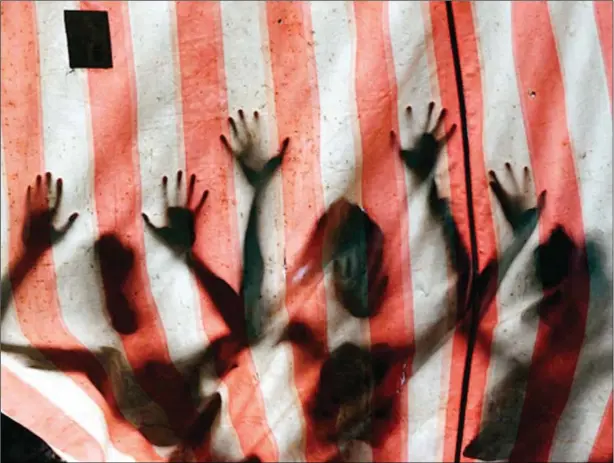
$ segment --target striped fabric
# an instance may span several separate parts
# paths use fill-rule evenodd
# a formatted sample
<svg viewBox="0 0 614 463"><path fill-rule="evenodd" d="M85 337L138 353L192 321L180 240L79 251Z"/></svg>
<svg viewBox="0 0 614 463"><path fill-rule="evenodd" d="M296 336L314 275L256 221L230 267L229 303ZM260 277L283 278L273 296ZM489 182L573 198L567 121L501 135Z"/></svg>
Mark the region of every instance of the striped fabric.
<svg viewBox="0 0 614 463"><path fill-rule="evenodd" d="M38 348L36 359L2 351L2 411L42 437L68 461L167 461L174 448L161 442L168 428L179 426L195 405L182 391L186 360L229 331L210 299L186 268L143 227L142 210L158 225L164 218L161 178L181 170L197 176L196 191L209 190L209 198L197 222L196 253L221 277L237 290L241 273L241 250L252 190L220 143L219 134L228 133L227 118L239 110L258 110L271 156L285 137L291 138L289 151L263 198L260 219L262 251L266 265L263 296L282 326L287 319L302 320L327 339L329 351L348 341L363 344L415 345L411 373L399 403L400 421L382 445L353 444L343 457L348 461L452 461L455 454L467 344L466 332L455 328L460 280L449 262L444 234L427 210L427 189L409 175L389 142L390 129L410 140L404 108L410 103L420 124L430 100L449 110L444 129L462 123L450 30L458 43L467 124L448 143L437 167L437 182L448 197L465 248L470 249L469 195L475 221L478 271L502 253L510 241L510 231L488 184L488 171L530 166L536 194L546 189L548 201L538 226L504 280L478 326L463 428L463 449L478 437L487 443L482 453L514 461L612 461L612 438L612 2L453 2L451 19L443 2L1 2L2 279L24 251L21 239L26 188L46 170L65 182L59 224L77 210L80 215L68 235L45 254L14 293L2 326L2 343ZM240 354L237 367L221 381L203 380L203 392L219 391L223 400L221 417L202 456L233 462L253 453L267 461L325 461L335 456L339 446L321 444L306 408L320 372L307 351L267 339ZM314 224L329 205L343 195L362 205L385 233L384 261L390 280L381 313L369 320L350 319L337 301L328 275L306 294L286 291L287 273L304 250ZM527 316L543 295L534 275L532 253L560 223L585 256L573 277L577 322L553 328L538 317ZM75 9L108 11L113 52L112 70L69 70L63 11ZM126 286L141 326L135 334L122 335L110 326L113 309L92 243L109 232L134 251L135 264ZM494 415L508 424L490 440L484 435ZM109 379L114 386L104 398L94 383ZM465 167L462 130L467 133L471 169ZM590 252L588 243L598 243L602 258ZM513 385L508 382L518 368L526 370Z"/></svg>

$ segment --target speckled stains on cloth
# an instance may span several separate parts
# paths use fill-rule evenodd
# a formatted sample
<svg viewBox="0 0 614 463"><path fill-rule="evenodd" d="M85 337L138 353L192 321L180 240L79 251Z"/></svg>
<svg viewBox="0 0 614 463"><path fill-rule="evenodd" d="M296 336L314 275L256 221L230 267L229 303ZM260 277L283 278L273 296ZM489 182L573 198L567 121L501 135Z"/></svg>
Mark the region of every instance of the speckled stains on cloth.
<svg viewBox="0 0 614 463"><path fill-rule="evenodd" d="M610 461L612 457L611 326L611 259L612 2L493 3L343 2L3 2L0 8L2 161L1 256L11 273L3 276L2 412L33 430L65 456L78 460L321 461L452 461L459 447L462 461L485 457L525 461ZM325 239L312 239L320 219L341 197L364 213L384 236L375 253L388 283L372 318L353 317L335 288L335 268L322 265ZM17 265L27 250L22 238L27 187L47 171L64 181L64 196L53 225L60 228L75 211L80 215L68 232L25 271ZM263 160L270 159L288 136L288 152L251 211L254 190L218 138L229 134L228 117L240 109L260 116ZM114 68L70 71L63 14L65 9L108 11ZM340 439L322 440L312 408L324 362L349 344L366 369L340 373L338 381L363 379L362 393L339 408L326 430L345 431ZM494 170L508 192L505 162L516 172L528 165L534 182L524 198L534 203L547 190L546 204L528 237L512 227L498 196L490 194L489 170ZM150 230L141 213L165 233L192 225L168 218L161 178L169 177L169 207L187 205L174 195L178 170L184 173L180 197L195 174L195 195L210 191L201 213L194 215L194 235L180 235L174 244L192 243L191 261ZM390 140L392 130L405 150L419 132L430 102L448 111L435 139L459 127L437 157L427 158L428 176L419 176ZM241 330L245 243L257 241L262 270L250 275L261 289L255 306L270 308L271 321L247 342ZM481 304L465 404L461 403L470 323L468 300ZM378 384L380 370L367 368L383 343L397 354ZM353 275L362 259L349 259L337 264L337 276ZM307 281L301 258L310 257L317 277ZM214 419L202 412L217 392L219 397ZM174 441L192 432L199 443L181 447ZM553 272L542 272L544 261L558 262ZM416 124L411 124L405 106L412 106ZM245 237L251 215L254 233Z"/></svg>

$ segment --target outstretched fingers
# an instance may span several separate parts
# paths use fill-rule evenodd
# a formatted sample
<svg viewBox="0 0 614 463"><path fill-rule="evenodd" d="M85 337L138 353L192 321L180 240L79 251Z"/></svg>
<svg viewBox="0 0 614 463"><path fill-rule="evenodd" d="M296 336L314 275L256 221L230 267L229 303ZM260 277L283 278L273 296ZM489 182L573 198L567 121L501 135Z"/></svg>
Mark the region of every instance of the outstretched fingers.
<svg viewBox="0 0 614 463"><path fill-rule="evenodd" d="M274 157L269 160L265 165L262 170L262 178L267 179L279 168L282 162L284 156L288 148L290 139L287 136L282 142L278 154Z"/></svg>
<svg viewBox="0 0 614 463"><path fill-rule="evenodd" d="M145 213L141 213L146 226L158 240L166 245L172 242L173 236L173 232L167 227L158 227L153 224Z"/></svg>
<svg viewBox="0 0 614 463"><path fill-rule="evenodd" d="M543 211L546 205L546 199L547 195L546 194L546 190L543 190L538 197L537 204L537 208L540 213Z"/></svg>
<svg viewBox="0 0 614 463"><path fill-rule="evenodd" d="M44 184L43 197L45 201L45 206L49 209L50 213L53 210L51 206L53 197L52 190L52 176L50 172L46 172L44 176Z"/></svg>
<svg viewBox="0 0 614 463"><path fill-rule="evenodd" d="M177 205L181 204L182 181L183 176L183 172L180 170L178 170L176 176L176 185L175 200L175 204Z"/></svg>
<svg viewBox="0 0 614 463"><path fill-rule="evenodd" d="M26 191L26 210L28 215L29 215L32 209L32 188L29 184Z"/></svg>
<svg viewBox="0 0 614 463"><path fill-rule="evenodd" d="M503 188L495 172L491 170L489 174L490 179L489 184L495 195L502 206L507 203L507 194Z"/></svg>
<svg viewBox="0 0 614 463"><path fill-rule="evenodd" d="M43 201L47 200L46 196L42 192L42 175L37 175L35 182L33 187L29 186L27 194L28 195L29 211L30 212L40 208L44 205L45 207L49 203L43 203Z"/></svg>
<svg viewBox="0 0 614 463"><path fill-rule="evenodd" d="M266 182L275 172L279 168L281 164L284 156L280 154L271 159L266 163L261 172L259 176L261 181Z"/></svg>
<svg viewBox="0 0 614 463"><path fill-rule="evenodd" d="M234 155L234 152L226 136L222 134L221 136L220 134L220 140L224 148L230 155Z"/></svg>
<svg viewBox="0 0 614 463"><path fill-rule="evenodd" d="M232 117L228 117L228 122L231 129L231 132L233 136L238 137L238 131L237 126L235 121Z"/></svg>
<svg viewBox="0 0 614 463"><path fill-rule="evenodd" d="M56 184L56 192L55 201L53 206L50 210L52 216L56 214L59 209L59 205L60 206L63 193L63 183L62 179L57 179ZM49 182L50 180L50 174L48 172L49 178Z"/></svg>
<svg viewBox="0 0 614 463"><path fill-rule="evenodd" d="M520 188L517 180L516 177L513 172L511 164L507 161L504 165L506 170L507 175L509 178L509 180L513 187L515 192L520 192Z"/></svg>
<svg viewBox="0 0 614 463"><path fill-rule="evenodd" d="M439 146L444 146L451 138L454 134L457 128L457 124L453 124L447 132L445 133L443 138L438 141Z"/></svg>
<svg viewBox="0 0 614 463"><path fill-rule="evenodd" d="M289 145L290 139L291 138L287 137L282 141L279 152L277 157L283 157L285 154L287 150Z"/></svg>
<svg viewBox="0 0 614 463"><path fill-rule="evenodd" d="M162 179L162 181L163 197L165 210L169 208L169 204L168 185L168 178L165 174Z"/></svg>
<svg viewBox="0 0 614 463"><path fill-rule="evenodd" d="M399 151L401 147L396 133L394 130L391 130L389 134L389 138L390 146L393 151L394 152Z"/></svg>
<svg viewBox="0 0 614 463"><path fill-rule="evenodd" d="M79 215L76 211L70 216L68 220L64 225L57 229L52 229L51 238L53 243L57 241L65 235L74 224L77 219Z"/></svg>
<svg viewBox="0 0 614 463"><path fill-rule="evenodd" d="M532 178L529 167L525 166L523 170L523 193L528 195L531 191L532 185Z"/></svg>
<svg viewBox="0 0 614 463"><path fill-rule="evenodd" d="M242 129L245 135L249 138L251 135L248 125L247 119L245 113L242 109L239 109L238 112L239 119L242 127ZM254 111L253 114L254 123L257 124L259 123L259 115L258 111Z"/></svg>
<svg viewBox="0 0 614 463"><path fill-rule="evenodd" d="M447 109L443 108L440 112L435 124L434 129L433 127L432 133L436 133L438 131L442 124L447 114Z"/></svg>
<svg viewBox="0 0 614 463"><path fill-rule="evenodd" d="M36 178L34 184L27 187L25 200L26 204L26 210L29 216L35 210L48 210L53 217L59 209L63 193L63 182L61 178L56 180L55 195L53 191L52 176L51 172L46 172L44 176L39 174Z"/></svg>
<svg viewBox="0 0 614 463"><path fill-rule="evenodd" d="M491 178L490 185L501 207L506 220L515 228L516 226L519 212L518 207L514 202L514 200L507 191L505 191L494 171L490 171L489 174Z"/></svg>
<svg viewBox="0 0 614 463"><path fill-rule="evenodd" d="M198 214L202 209L204 205L209 194L209 190L205 190L203 193L199 202L195 209L195 213Z"/></svg>
<svg viewBox="0 0 614 463"><path fill-rule="evenodd" d="M433 110L434 112L435 103L431 101L428 106L427 115L424 125L423 132L428 132L428 127L429 127L432 116Z"/></svg>
<svg viewBox="0 0 614 463"><path fill-rule="evenodd" d="M194 193L195 187L196 178L195 174L190 175L190 179L187 192L186 202L185 203L185 204L187 208L191 204Z"/></svg>
<svg viewBox="0 0 614 463"><path fill-rule="evenodd" d="M154 228L157 228L151 223L150 219L147 214L143 212L142 215L142 217L146 226Z"/></svg>
<svg viewBox="0 0 614 463"><path fill-rule="evenodd" d="M158 237L162 237L162 239L164 234L163 231L163 227L158 227L153 224L150 219L146 213L142 213L142 217L146 226L152 233Z"/></svg>
<svg viewBox="0 0 614 463"><path fill-rule="evenodd" d="M407 105L405 109L405 113L407 120L409 134L410 138L415 136L414 129L413 109L411 105ZM393 131L390 133L394 133ZM400 145L400 140L399 143Z"/></svg>

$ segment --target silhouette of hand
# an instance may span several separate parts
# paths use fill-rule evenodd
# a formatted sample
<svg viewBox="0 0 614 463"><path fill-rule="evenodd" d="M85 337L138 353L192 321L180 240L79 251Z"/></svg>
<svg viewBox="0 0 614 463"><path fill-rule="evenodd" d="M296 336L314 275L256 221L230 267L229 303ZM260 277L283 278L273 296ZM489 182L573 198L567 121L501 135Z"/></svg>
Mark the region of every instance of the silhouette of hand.
<svg viewBox="0 0 614 463"><path fill-rule="evenodd" d="M512 191L506 191L503 187L494 171L489 171L490 181L490 185L494 194L501 205L506 219L509 223L516 235L528 223L536 219L545 206L546 192L544 191L539 195L536 206L531 205L531 200L532 196L530 192L531 182L531 177L529 168L525 166L523 171L524 177L522 191L513 173L510 163L505 163L506 172L512 186Z"/></svg>
<svg viewBox="0 0 614 463"><path fill-rule="evenodd" d="M57 214L61 201L63 186L62 179L56 181L55 195L52 191L52 173L46 172L44 183L41 175L37 175L34 187L28 186L26 197L26 217L22 233L22 239L27 251L35 255L40 255L63 237L72 226L78 217L78 213L73 213L65 224L59 228L54 227L53 222Z"/></svg>
<svg viewBox="0 0 614 463"><path fill-rule="evenodd" d="M152 224L147 214L142 213L145 223L155 236L176 253L180 255L190 251L195 241L195 215L200 213L208 196L208 190L204 191L198 204L194 208L190 207L193 201L196 177L193 173L188 184L186 198L183 206L169 206L168 183L168 179L165 175L162 180L165 202L167 225L163 227L157 227ZM176 201L180 204L182 177L182 171L177 171Z"/></svg>
<svg viewBox="0 0 614 463"><path fill-rule="evenodd" d="M243 110L239 110L239 127L232 117L227 118L229 123L232 135L232 143L222 134L220 139L224 147L232 156L236 158L247 180L254 188L259 189L266 184L281 164L284 155L289 145L289 138L284 139L276 156L265 162L264 161L265 154L263 153L259 127L259 113L254 110L252 127L248 126ZM265 163L259 170L254 165L255 162Z"/></svg>
<svg viewBox="0 0 614 463"><path fill-rule="evenodd" d="M424 124L422 134L414 140L413 146L405 149L399 146L399 155L407 167L422 181L428 177L437 163L438 155L441 149L451 137L454 133L456 129L456 124L452 125L449 131L440 139L436 139L436 133L442 124L447 113L447 109L442 109L433 128L429 132L429 127L435 104L431 101L428 106L428 111L426 120ZM413 125L412 107L407 105L406 113L410 121L410 125ZM396 135L393 130L391 137L396 141Z"/></svg>

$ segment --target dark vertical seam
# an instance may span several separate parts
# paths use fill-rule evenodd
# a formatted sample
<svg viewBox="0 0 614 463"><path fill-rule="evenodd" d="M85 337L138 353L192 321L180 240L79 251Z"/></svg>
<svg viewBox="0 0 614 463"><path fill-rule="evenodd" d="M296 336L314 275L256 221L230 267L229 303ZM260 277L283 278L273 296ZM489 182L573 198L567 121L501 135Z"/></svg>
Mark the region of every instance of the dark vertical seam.
<svg viewBox="0 0 614 463"><path fill-rule="evenodd" d="M477 239L472 190L470 156L470 150L468 134L467 115L458 44L452 4L450 0L445 2L448 22L451 50L453 59L459 104L460 120L460 127L462 135L465 184L467 199L467 208L471 250L471 263L469 285L470 291L468 301L471 312L469 337L463 375L455 452L455 462L459 462L461 457L462 445L471 370L471 366L477 329L477 305L474 295L474 275L478 270Z"/></svg>

